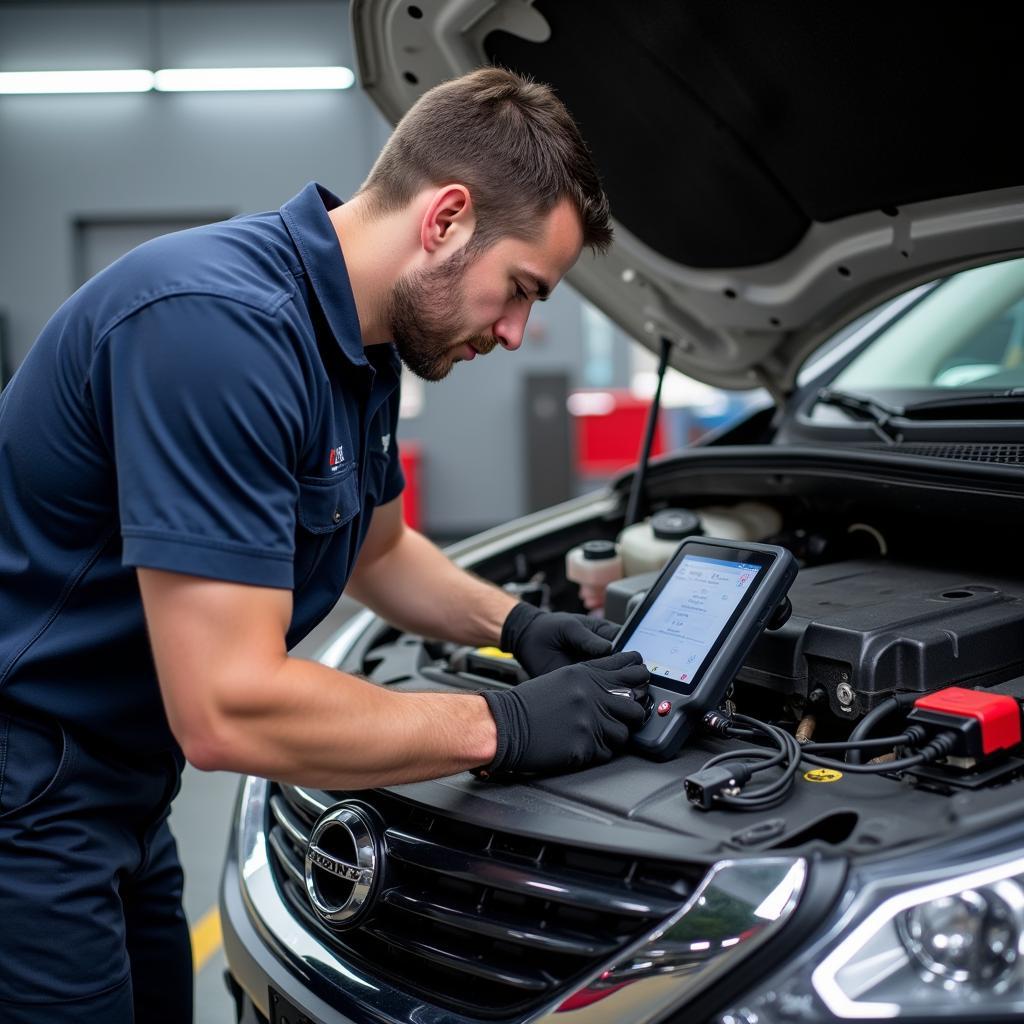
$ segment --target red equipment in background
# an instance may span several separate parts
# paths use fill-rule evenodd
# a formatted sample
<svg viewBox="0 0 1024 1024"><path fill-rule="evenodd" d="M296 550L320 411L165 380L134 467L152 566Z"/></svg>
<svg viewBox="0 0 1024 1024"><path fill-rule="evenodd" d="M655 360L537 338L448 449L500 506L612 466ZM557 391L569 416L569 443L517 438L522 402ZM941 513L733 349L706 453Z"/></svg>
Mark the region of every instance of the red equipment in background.
<svg viewBox="0 0 1024 1024"><path fill-rule="evenodd" d="M580 477L607 477L635 464L639 454L651 400L635 398L628 389L602 389L593 391L574 391L569 400L569 410L575 422L576 456L576 468ZM656 456L666 451L664 420L660 415L655 431L651 455Z"/></svg>
<svg viewBox="0 0 1024 1024"><path fill-rule="evenodd" d="M421 477L422 453L420 444L412 439L401 442L399 452L400 460L405 479L405 486L402 496L403 517L407 525L415 529L420 529L422 520L421 497Z"/></svg>

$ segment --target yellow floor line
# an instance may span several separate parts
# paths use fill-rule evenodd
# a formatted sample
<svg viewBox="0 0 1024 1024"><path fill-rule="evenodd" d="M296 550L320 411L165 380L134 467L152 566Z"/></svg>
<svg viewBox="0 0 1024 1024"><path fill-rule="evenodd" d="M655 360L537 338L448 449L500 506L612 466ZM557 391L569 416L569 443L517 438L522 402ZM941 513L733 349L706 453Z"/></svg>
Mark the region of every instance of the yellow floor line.
<svg viewBox="0 0 1024 1024"><path fill-rule="evenodd" d="M208 961L220 948L222 941L222 933L218 909L214 906L204 914L191 930L194 974L198 974Z"/></svg>

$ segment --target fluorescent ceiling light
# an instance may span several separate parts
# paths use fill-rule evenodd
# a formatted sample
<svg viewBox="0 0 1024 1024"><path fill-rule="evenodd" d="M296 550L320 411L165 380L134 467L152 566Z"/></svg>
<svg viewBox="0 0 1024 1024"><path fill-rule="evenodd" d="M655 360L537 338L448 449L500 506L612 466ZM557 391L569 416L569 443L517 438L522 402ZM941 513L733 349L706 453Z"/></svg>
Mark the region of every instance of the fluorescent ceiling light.
<svg viewBox="0 0 1024 1024"><path fill-rule="evenodd" d="M171 91L332 90L346 89L354 85L355 75L348 67L274 67L252 68L165 69L156 72L154 86L159 91Z"/></svg>
<svg viewBox="0 0 1024 1024"><path fill-rule="evenodd" d="M0 94L47 94L145 92L154 89L165 92L186 91L344 90L355 83L355 73L345 66L331 67L298 67L165 69L154 72L146 70L104 70L0 72Z"/></svg>
<svg viewBox="0 0 1024 1024"><path fill-rule="evenodd" d="M67 71L0 72L0 93L7 94L105 93L126 92L147 92L153 87L154 73L147 70L79 70Z"/></svg>

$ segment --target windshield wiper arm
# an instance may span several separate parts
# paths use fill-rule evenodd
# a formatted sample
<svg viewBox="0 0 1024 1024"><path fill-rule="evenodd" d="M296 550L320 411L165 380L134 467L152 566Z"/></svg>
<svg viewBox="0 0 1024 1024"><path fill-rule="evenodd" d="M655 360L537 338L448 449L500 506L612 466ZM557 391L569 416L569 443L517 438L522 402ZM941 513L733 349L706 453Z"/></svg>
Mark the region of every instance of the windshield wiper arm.
<svg viewBox="0 0 1024 1024"><path fill-rule="evenodd" d="M1024 388L1017 387L1003 390L971 394L963 393L925 400L909 404L901 413L908 418L941 418L932 413L967 412L974 410L980 414L977 418L1024 418L1024 416L1002 417L998 414L1002 411L1015 411L1019 413L1024 409Z"/></svg>
<svg viewBox="0 0 1024 1024"><path fill-rule="evenodd" d="M890 424L892 419L903 414L903 410L893 407L874 399L827 388L822 388L817 395L817 402L839 408L856 418L867 421L874 431L888 444L896 444L902 441L902 434Z"/></svg>
<svg viewBox="0 0 1024 1024"><path fill-rule="evenodd" d="M936 420L948 417L951 413L972 414L970 418L983 419L1024 419L1024 388L1017 387L998 391L955 394L911 403L902 408L889 405L874 398L822 387L817 396L817 402L844 410L852 417L866 421L888 445L903 442L903 434L893 421L897 419L908 420Z"/></svg>

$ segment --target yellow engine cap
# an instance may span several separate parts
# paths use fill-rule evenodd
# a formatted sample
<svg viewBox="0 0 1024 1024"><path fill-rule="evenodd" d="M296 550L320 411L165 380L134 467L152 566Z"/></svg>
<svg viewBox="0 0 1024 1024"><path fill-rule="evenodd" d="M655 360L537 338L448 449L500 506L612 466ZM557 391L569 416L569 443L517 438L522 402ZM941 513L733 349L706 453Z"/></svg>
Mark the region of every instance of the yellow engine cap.
<svg viewBox="0 0 1024 1024"><path fill-rule="evenodd" d="M481 647L476 649L476 653L486 656L507 659L513 659L514 655L508 652L502 651L500 648L492 646Z"/></svg>

